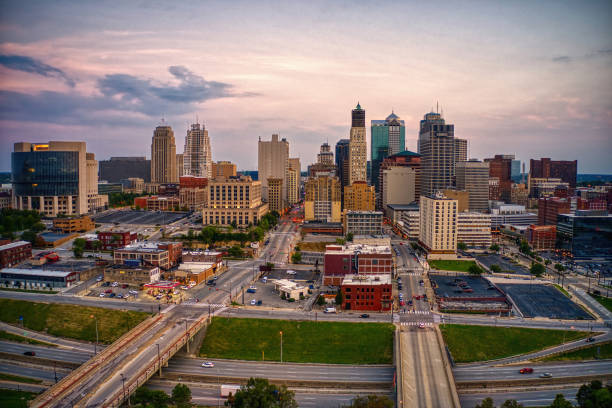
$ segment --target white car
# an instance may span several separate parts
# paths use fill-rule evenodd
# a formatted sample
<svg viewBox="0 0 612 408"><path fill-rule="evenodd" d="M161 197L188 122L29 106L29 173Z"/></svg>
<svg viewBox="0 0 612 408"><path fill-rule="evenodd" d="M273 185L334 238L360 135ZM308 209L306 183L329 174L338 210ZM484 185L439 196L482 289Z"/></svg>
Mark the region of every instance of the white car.
<svg viewBox="0 0 612 408"><path fill-rule="evenodd" d="M288 270L285 272L289 275L296 275L296 272L292 270Z"/></svg>
<svg viewBox="0 0 612 408"><path fill-rule="evenodd" d="M98 276L96 279L96 282L100 282L104 279L103 278L102 276Z"/></svg>
<svg viewBox="0 0 612 408"><path fill-rule="evenodd" d="M119 283L117 282L113 282L112 285L112 287L118 287L119 285Z"/></svg>
<svg viewBox="0 0 612 408"><path fill-rule="evenodd" d="M201 366L206 368L210 368L214 367L214 363L209 361L202 363L202 365Z"/></svg>
<svg viewBox="0 0 612 408"><path fill-rule="evenodd" d="M101 293L100 292L99 297L105 297L105 293Z"/></svg>
<svg viewBox="0 0 612 408"><path fill-rule="evenodd" d="M254 305L253 306L257 304L255 303L257 303L255 299L254 299L250 301L250 305Z"/></svg>

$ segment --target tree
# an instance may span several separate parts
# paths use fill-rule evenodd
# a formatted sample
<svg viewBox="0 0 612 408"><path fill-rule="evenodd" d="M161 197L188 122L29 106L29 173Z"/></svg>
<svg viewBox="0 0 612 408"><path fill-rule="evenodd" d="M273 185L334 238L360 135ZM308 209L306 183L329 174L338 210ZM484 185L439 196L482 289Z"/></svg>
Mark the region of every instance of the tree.
<svg viewBox="0 0 612 408"><path fill-rule="evenodd" d="M354 237L354 234L352 232L348 232L345 237L345 238L347 242L352 242Z"/></svg>
<svg viewBox="0 0 612 408"><path fill-rule="evenodd" d="M242 257L243 255L242 249L237 245L235 245L228 249L228 254L232 257Z"/></svg>
<svg viewBox="0 0 612 408"><path fill-rule="evenodd" d="M324 297L323 296L319 296L317 299L317 305L321 306L325 305L326 302Z"/></svg>
<svg viewBox="0 0 612 408"><path fill-rule="evenodd" d="M541 276L544 273L545 269L543 265L539 263L535 262L531 264L530 272L531 274L537 277Z"/></svg>
<svg viewBox="0 0 612 408"><path fill-rule="evenodd" d="M467 249L467 244L464 244L466 243L460 241L460 242L457 243L457 249L461 250L463 251Z"/></svg>
<svg viewBox="0 0 612 408"><path fill-rule="evenodd" d="M73 252L75 257L78 258L82 258L86 243L86 240L82 238L76 238L73 242Z"/></svg>
<svg viewBox="0 0 612 408"><path fill-rule="evenodd" d="M295 400L295 396L294 392L287 389L284 385L280 387L270 384L267 379L259 378L250 378L246 385L241 387L235 394L232 399L227 401L228 406L235 408L265 407L268 408L297 408L298 404Z"/></svg>
<svg viewBox="0 0 612 408"><path fill-rule="evenodd" d="M154 408L165 408L170 399L170 397L163 391L156 390L156 391L151 390L145 387L139 387L131 398L131 402L135 404L141 404L148 407L149 405Z"/></svg>
<svg viewBox="0 0 612 408"><path fill-rule="evenodd" d="M586 384L580 387L576 396L579 407L584 408L600 408L612 406L612 385L604 388L600 380L593 380L590 384Z"/></svg>
<svg viewBox="0 0 612 408"><path fill-rule="evenodd" d="M531 249L527 241L523 239L523 240L520 241L519 247L519 251L527 255L531 255Z"/></svg>
<svg viewBox="0 0 612 408"><path fill-rule="evenodd" d="M34 244L36 240L37 236L37 235L34 231L30 230L26 230L28 231L24 231L21 235L21 238L22 240L30 242L32 244Z"/></svg>
<svg viewBox="0 0 612 408"><path fill-rule="evenodd" d="M550 408L572 408L574 407L571 402L567 401L563 395L561 394L557 394L553 402L549 407Z"/></svg>
<svg viewBox="0 0 612 408"><path fill-rule="evenodd" d="M490 267L491 271L498 273L502 272L501 271L501 267L500 266L496 264L492 264Z"/></svg>
<svg viewBox="0 0 612 408"><path fill-rule="evenodd" d="M565 267L561 264L560 263L556 263L554 266L554 267L558 272L562 272L565 271Z"/></svg>
<svg viewBox="0 0 612 408"><path fill-rule="evenodd" d="M507 400L499 407L502 408L523 408L523 405L518 403L516 400L510 399L511 400Z"/></svg>
<svg viewBox="0 0 612 408"><path fill-rule="evenodd" d="M476 264L472 264L468 269L469 274L478 275L482 274L483 270L477 265Z"/></svg>
<svg viewBox="0 0 612 408"><path fill-rule="evenodd" d="M233 220L230 224L231 228L236 229L237 229L237 224L235 220Z"/></svg>
<svg viewBox="0 0 612 408"><path fill-rule="evenodd" d="M301 252L297 251L292 254L292 263L297 264L301 262L302 256Z"/></svg>
<svg viewBox="0 0 612 408"><path fill-rule="evenodd" d="M481 404L476 405L476 408L495 408L493 400L489 397L486 397L481 403Z"/></svg>
<svg viewBox="0 0 612 408"><path fill-rule="evenodd" d="M180 407L189 406L192 398L192 393L188 386L178 383L172 391L172 401Z"/></svg>
<svg viewBox="0 0 612 408"><path fill-rule="evenodd" d="M369 396L364 396L353 399L350 405L344 406L344 408L390 408L394 407L395 403L391 399L386 396L382 395L367 395Z"/></svg>
<svg viewBox="0 0 612 408"><path fill-rule="evenodd" d="M553 262L549 259L547 259L544 261L545 265L549 265Z"/></svg>
<svg viewBox="0 0 612 408"><path fill-rule="evenodd" d="M497 244L492 244L489 248L491 251L498 252L500 249L499 245Z"/></svg>
<svg viewBox="0 0 612 408"><path fill-rule="evenodd" d="M335 300L336 305L341 306L343 302L344 299L342 291L339 289L336 295Z"/></svg>

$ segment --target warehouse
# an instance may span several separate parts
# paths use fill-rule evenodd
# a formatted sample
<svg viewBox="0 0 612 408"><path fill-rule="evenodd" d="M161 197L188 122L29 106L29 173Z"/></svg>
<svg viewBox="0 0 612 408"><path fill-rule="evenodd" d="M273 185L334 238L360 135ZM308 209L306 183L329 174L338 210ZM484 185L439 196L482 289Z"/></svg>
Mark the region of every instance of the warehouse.
<svg viewBox="0 0 612 408"><path fill-rule="evenodd" d="M72 271L47 270L33 269L5 268L0 271L0 283L6 286L29 288L59 288L68 287L74 284L79 280L79 276L78 272Z"/></svg>

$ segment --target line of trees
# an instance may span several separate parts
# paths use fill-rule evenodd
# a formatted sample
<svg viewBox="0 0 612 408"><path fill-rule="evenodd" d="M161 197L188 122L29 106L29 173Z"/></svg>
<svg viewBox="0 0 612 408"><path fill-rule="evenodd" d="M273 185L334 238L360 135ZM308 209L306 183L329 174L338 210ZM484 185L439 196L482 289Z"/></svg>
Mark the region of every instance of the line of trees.
<svg viewBox="0 0 612 408"><path fill-rule="evenodd" d="M41 221L41 215L39 212L32 210L22 210L5 208L0 211L0 235L5 238L12 239L16 238L15 232L24 231L20 238L34 243L37 233L45 230L45 226Z"/></svg>
<svg viewBox="0 0 612 408"><path fill-rule="evenodd" d="M137 389L130 399L131 403L138 407L167 408L171 404L178 408L185 408L194 406L191 402L192 394L188 386L179 383L173 388L171 396L160 390L151 390L145 387L141 387Z"/></svg>
<svg viewBox="0 0 612 408"><path fill-rule="evenodd" d="M209 245L213 245L218 242L222 242L237 241L243 244L249 241L261 241L264 237L266 232L278 224L280 216L278 212L274 211L266 214L262 217L258 224L254 226L250 226L246 232L233 231L227 232L222 232L218 227L211 225L205 226L199 233L195 233L193 230L189 230L187 234L181 237L189 242L197 240Z"/></svg>

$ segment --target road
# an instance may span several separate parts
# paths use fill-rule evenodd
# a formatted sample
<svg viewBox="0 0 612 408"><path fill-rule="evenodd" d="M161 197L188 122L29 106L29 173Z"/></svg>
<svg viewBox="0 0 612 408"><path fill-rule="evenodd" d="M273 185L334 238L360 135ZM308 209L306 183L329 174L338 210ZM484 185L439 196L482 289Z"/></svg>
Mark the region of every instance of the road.
<svg viewBox="0 0 612 408"><path fill-rule="evenodd" d="M89 353L94 351L94 343L84 342L57 337L27 329L15 326L2 322L0 322L0 330L17 335L44 342L61 346L61 347L70 349L79 350ZM98 345L99 349L105 347L101 345Z"/></svg>
<svg viewBox="0 0 612 408"><path fill-rule="evenodd" d="M496 393L492 392L485 393L463 394L460 395L461 408L474 408L477 404L481 403L483 399L490 397L493 399L495 406L499 406L508 399L514 399L519 403L526 407L541 407L550 405L557 394L561 394L572 403L576 403L576 394L578 390L575 388L566 388L562 389L545 390L527 391L516 391Z"/></svg>
<svg viewBox="0 0 612 408"><path fill-rule="evenodd" d="M23 355L24 352L33 351L36 353L36 357L45 359L63 361L81 364L88 360L92 357L94 352L93 347L89 352L49 347L37 345L33 345L4 341L0 341L0 352ZM36 358L32 357L32 361L35 362Z"/></svg>
<svg viewBox="0 0 612 408"><path fill-rule="evenodd" d="M32 365L31 366L25 365L17 365L12 362L4 360L0 360L0 373L10 374L25 377L40 379L48 383L54 383L56 374L57 374L57 379L59 380L68 374L69 370L58 368L54 371L53 367L43 367Z"/></svg>

